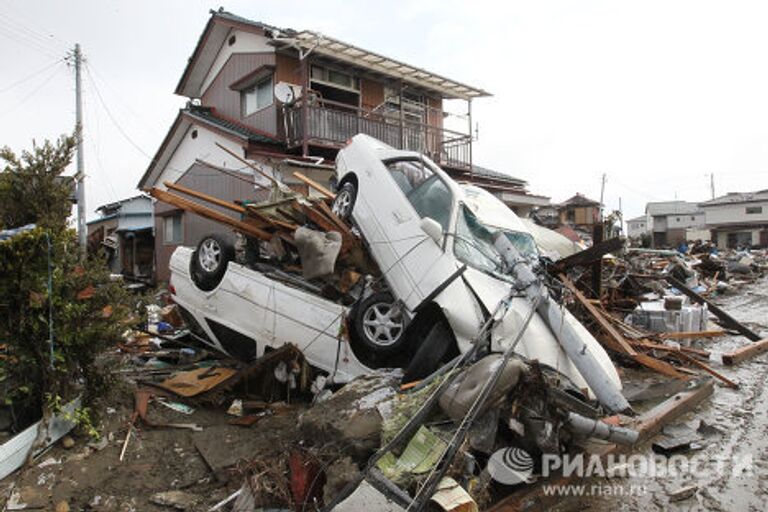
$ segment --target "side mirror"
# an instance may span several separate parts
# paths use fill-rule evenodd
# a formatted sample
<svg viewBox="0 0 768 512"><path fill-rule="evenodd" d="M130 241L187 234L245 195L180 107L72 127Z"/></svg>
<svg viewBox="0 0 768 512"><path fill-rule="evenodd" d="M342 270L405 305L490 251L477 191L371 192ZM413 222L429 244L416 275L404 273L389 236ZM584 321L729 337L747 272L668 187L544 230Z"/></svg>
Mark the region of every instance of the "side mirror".
<svg viewBox="0 0 768 512"><path fill-rule="evenodd" d="M442 243L443 233L442 226L438 222L433 219L428 217L421 218L420 226L423 231L439 245Z"/></svg>

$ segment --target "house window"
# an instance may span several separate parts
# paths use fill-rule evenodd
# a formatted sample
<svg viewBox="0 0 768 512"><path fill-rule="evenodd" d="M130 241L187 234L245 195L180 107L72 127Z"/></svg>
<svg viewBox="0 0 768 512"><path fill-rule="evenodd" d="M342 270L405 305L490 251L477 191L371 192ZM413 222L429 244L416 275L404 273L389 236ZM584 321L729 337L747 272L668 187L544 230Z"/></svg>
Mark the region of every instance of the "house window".
<svg viewBox="0 0 768 512"><path fill-rule="evenodd" d="M241 108L243 118L273 104L273 84L272 75L248 88L241 91Z"/></svg>
<svg viewBox="0 0 768 512"><path fill-rule="evenodd" d="M750 207L746 207L746 214L762 214L762 206L752 206Z"/></svg>
<svg viewBox="0 0 768 512"><path fill-rule="evenodd" d="M179 244L183 242L182 223L182 214L177 214L164 217L164 244Z"/></svg>

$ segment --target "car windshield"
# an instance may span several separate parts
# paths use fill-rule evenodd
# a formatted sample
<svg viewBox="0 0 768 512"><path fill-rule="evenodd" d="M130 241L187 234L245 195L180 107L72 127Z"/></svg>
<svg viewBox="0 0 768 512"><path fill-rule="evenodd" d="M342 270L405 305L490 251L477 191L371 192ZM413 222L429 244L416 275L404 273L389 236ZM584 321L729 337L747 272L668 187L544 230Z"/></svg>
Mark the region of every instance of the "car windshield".
<svg viewBox="0 0 768 512"><path fill-rule="evenodd" d="M462 204L456 226L454 253L457 258L468 265L488 273L506 275L509 271L502 257L493 244L493 237L496 232L502 231L510 242L520 251L521 255L528 259L538 257L538 252L533 238L530 234L518 231L504 230L484 225L468 207Z"/></svg>

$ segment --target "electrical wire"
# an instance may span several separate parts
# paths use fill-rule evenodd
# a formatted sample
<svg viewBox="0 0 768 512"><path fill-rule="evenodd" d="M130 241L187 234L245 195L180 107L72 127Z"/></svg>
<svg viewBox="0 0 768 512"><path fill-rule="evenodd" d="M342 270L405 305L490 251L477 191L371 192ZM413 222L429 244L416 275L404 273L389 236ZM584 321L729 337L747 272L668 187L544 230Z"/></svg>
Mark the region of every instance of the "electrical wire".
<svg viewBox="0 0 768 512"><path fill-rule="evenodd" d="M118 131L133 148L152 162L153 157L146 152L130 137L117 120L107 105L97 85L90 72L88 65L86 63L85 67L87 76L94 90L99 101L110 119Z"/></svg>
<svg viewBox="0 0 768 512"><path fill-rule="evenodd" d="M8 85L0 90L0 94L4 93L12 89L21 84L26 82L50 69L57 64L61 63L65 59L61 58L57 60L50 63L44 67L39 69L28 75Z"/></svg>
<svg viewBox="0 0 768 512"><path fill-rule="evenodd" d="M61 70L61 68L57 66L54 66L53 72L46 77L43 82L33 89L18 102L13 105L9 108L2 112L0 112L0 116L4 116L14 111L18 108L23 105L55 77L56 77ZM57 64L61 64L60 60Z"/></svg>
<svg viewBox="0 0 768 512"><path fill-rule="evenodd" d="M159 135L157 124L153 124L148 122L131 107L130 103L125 100L123 95L112 86L97 69L93 67L91 63L87 63L87 69L94 81L97 79L109 89L111 90L115 98L121 103L125 110L131 114L148 129Z"/></svg>

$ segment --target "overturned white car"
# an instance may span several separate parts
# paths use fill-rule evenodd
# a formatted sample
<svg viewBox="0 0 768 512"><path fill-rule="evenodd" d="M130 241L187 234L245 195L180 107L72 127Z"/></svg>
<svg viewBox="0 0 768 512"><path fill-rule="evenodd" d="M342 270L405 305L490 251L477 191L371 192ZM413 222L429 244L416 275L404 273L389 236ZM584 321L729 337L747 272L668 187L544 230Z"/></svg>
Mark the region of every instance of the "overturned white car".
<svg viewBox="0 0 768 512"><path fill-rule="evenodd" d="M402 366L408 380L424 377L455 356L468 351L478 339L481 328L504 302L503 317L494 320L489 347L494 351L504 351L523 328L524 332L514 349L517 354L557 373L572 391L595 396L595 382L620 390L620 379L606 352L584 327L563 308L553 313L560 324L553 328L553 319L540 311L523 327L533 303L520 286L519 276L498 247L512 247L515 254L534 266L538 256L535 242L519 218L493 195L475 186L458 184L424 155L394 149L370 137L358 134L337 156L337 195L332 208L337 215L355 225L382 274L380 278L371 281L351 307L322 297L310 283L286 275L281 269L263 264L242 265L231 261L232 253L220 237L212 236L202 241L198 249L179 247L171 259L171 282L177 301L193 331L221 350L240 357L259 357L266 350L291 342L301 349L310 363L330 375L335 382L344 382L375 367ZM558 337L564 325L592 365L580 365ZM600 377L583 374L591 367ZM206 279L192 279L202 273Z"/></svg>

